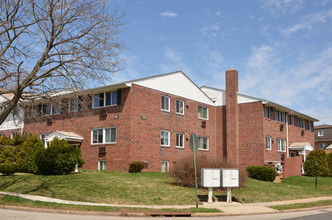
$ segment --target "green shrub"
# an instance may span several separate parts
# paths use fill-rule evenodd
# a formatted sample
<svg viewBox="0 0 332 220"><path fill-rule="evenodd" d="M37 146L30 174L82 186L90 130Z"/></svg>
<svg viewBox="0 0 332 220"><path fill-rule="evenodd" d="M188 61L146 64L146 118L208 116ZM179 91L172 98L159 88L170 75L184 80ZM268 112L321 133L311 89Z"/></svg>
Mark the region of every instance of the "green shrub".
<svg viewBox="0 0 332 220"><path fill-rule="evenodd" d="M1 173L6 176L8 176L13 175L16 171L16 166L13 162L6 160L5 162L1 163L0 164L0 173Z"/></svg>
<svg viewBox="0 0 332 220"><path fill-rule="evenodd" d="M246 170L247 170L249 176L254 179L260 180L273 182L274 181L276 176L276 172L274 168L266 166L248 166Z"/></svg>
<svg viewBox="0 0 332 220"><path fill-rule="evenodd" d="M6 146L0 146L0 163L4 163L6 161L12 162L12 163L16 162L17 148L18 147L14 147L9 145L4 145Z"/></svg>
<svg viewBox="0 0 332 220"><path fill-rule="evenodd" d="M35 163L35 155L37 151L44 148L44 145L42 141L37 137L33 135L30 135L26 137L24 142L19 147L19 153L18 151L16 162L18 171L23 172L32 173L36 173L37 171L37 166Z"/></svg>
<svg viewBox="0 0 332 220"><path fill-rule="evenodd" d="M332 178L332 153L331 151L328 155L327 153L327 157L329 172L329 176L331 176Z"/></svg>
<svg viewBox="0 0 332 220"><path fill-rule="evenodd" d="M74 171L77 164L80 168L84 164L84 160L81 157L80 153L80 149L77 149L69 145L67 141L55 138L50 144L47 149L44 148L37 150L35 157L35 162L38 169L38 173L45 175L59 175L68 174Z"/></svg>
<svg viewBox="0 0 332 220"><path fill-rule="evenodd" d="M141 172L145 165L146 164L142 161L133 161L135 162L131 162L129 168L129 173L137 173Z"/></svg>
<svg viewBox="0 0 332 220"><path fill-rule="evenodd" d="M329 172L328 165L328 161L326 152L324 150L318 149L320 150L311 151L308 156L304 164L304 169L307 175L311 176L315 176L315 174L316 174L314 161L318 161L317 171L317 175L320 176L328 176Z"/></svg>
<svg viewBox="0 0 332 220"><path fill-rule="evenodd" d="M177 161L170 171L170 177L175 179L178 183L185 187L195 187L195 176L194 163L194 159L192 155L186 156ZM197 182L199 187L201 183L201 168L236 168L232 164L224 162L225 161L216 160L206 157L197 156L196 160L197 178ZM245 170L241 168L239 171L239 183L240 187L244 187L247 179L247 174Z"/></svg>

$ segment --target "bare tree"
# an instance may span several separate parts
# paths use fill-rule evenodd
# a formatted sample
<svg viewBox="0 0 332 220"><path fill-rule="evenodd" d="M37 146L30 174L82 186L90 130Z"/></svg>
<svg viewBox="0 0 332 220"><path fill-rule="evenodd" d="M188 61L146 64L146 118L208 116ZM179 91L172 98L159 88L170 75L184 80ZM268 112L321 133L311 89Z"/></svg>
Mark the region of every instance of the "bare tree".
<svg viewBox="0 0 332 220"><path fill-rule="evenodd" d="M20 99L26 99L55 92L66 89L72 89L85 88L104 81L109 75L121 69L123 63L119 56L125 45L118 38L119 32L123 24L117 9L109 9L107 1L102 0L0 0L0 94L14 93L13 99L1 104L3 110L0 114L0 125L17 105ZM31 94L26 97L26 93Z"/></svg>

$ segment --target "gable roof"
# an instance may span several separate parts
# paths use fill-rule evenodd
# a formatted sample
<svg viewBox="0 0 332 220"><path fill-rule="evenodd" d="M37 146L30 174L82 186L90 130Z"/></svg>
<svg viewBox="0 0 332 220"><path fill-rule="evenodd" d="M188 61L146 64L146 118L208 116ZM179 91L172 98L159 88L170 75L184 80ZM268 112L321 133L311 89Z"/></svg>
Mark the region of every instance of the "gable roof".
<svg viewBox="0 0 332 220"><path fill-rule="evenodd" d="M209 96L204 93L194 82L181 71L174 72L163 74L132 80L95 88L90 89L82 91L82 93L96 93L103 92L109 90L113 90L132 87L132 83L138 85L159 91L174 95L180 97L186 98L203 103L211 105L214 105L214 103Z"/></svg>
<svg viewBox="0 0 332 220"><path fill-rule="evenodd" d="M332 128L332 125L324 124L316 126L315 125L314 129L319 129Z"/></svg>

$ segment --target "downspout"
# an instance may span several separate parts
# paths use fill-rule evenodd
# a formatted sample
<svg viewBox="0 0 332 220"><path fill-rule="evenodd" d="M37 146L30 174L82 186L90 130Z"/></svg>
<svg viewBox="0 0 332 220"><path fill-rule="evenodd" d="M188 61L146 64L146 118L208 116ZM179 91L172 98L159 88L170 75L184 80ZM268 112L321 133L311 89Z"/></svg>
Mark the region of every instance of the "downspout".
<svg viewBox="0 0 332 220"><path fill-rule="evenodd" d="M290 113L286 114L286 143L287 141L286 145L287 149L286 150L287 154L287 158L289 158L289 142L288 127L288 116L292 114L293 112L292 110Z"/></svg>

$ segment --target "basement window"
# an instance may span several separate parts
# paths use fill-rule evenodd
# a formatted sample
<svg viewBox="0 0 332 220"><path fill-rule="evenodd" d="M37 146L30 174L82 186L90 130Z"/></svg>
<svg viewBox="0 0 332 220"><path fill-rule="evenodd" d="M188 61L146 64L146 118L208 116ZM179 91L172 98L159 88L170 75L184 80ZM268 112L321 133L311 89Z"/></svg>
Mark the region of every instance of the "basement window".
<svg viewBox="0 0 332 220"><path fill-rule="evenodd" d="M169 172L169 162L167 161L162 161L162 172Z"/></svg>

